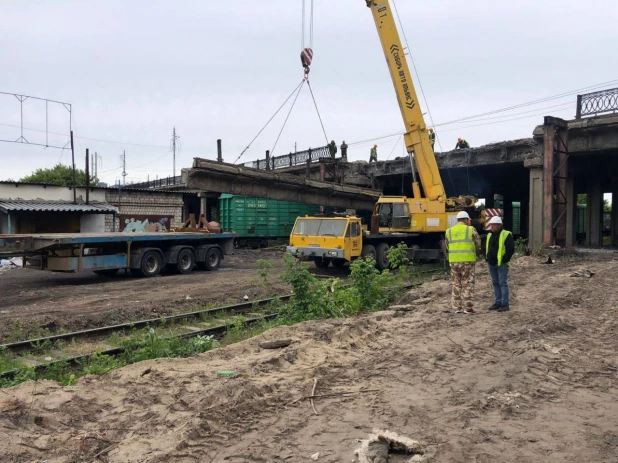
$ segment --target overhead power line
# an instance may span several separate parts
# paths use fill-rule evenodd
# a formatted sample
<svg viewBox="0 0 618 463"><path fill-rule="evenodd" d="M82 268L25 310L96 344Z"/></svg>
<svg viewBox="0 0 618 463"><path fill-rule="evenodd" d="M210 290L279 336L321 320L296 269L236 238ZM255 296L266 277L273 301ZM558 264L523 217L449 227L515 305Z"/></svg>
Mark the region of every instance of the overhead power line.
<svg viewBox="0 0 618 463"><path fill-rule="evenodd" d="M438 125L445 125L488 115L496 114L496 113L509 111L514 109L518 109L522 107L529 106L565 97L574 95L586 90L590 90L616 83L618 83L618 79L605 82L582 88L535 100L503 108L458 119L441 123Z"/></svg>
<svg viewBox="0 0 618 463"><path fill-rule="evenodd" d="M507 118L493 123L508 122L512 120L524 119L520 117L513 118L512 116L517 116L523 114L557 108L573 104L574 103L565 103L558 105L548 106L522 112L508 114L482 119L477 119L483 116L491 115L541 103L578 94L587 90L591 90L613 84L618 83L618 79L616 79L593 85L535 100L520 104L494 110L445 122L440 122L434 125L434 127L443 127L449 125L460 123L471 123L498 118ZM393 137L405 133L402 131L374 137L355 142L348 143L349 146L358 145L365 143ZM487 124L480 124L475 126L459 127L457 130L479 126ZM526 117L534 117L539 114L532 114ZM444 132L448 130L440 130Z"/></svg>
<svg viewBox="0 0 618 463"><path fill-rule="evenodd" d="M158 148L162 148L169 149L169 146L159 145L155 145L140 143L101 139L74 135L74 137L78 139L96 141L105 143L109 143L125 145ZM47 133L51 134L65 137L69 138L69 134L47 131ZM24 131L25 130L36 132L40 132L45 133L45 130L24 127ZM0 123L1 126L16 128L20 128L20 126L9 124L4 123Z"/></svg>

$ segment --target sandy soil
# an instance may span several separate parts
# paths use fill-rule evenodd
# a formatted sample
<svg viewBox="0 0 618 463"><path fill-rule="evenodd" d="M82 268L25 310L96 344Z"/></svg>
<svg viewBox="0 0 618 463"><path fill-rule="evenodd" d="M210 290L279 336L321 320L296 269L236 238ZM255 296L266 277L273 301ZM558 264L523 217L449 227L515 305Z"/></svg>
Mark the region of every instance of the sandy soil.
<svg viewBox="0 0 618 463"><path fill-rule="evenodd" d="M272 330L259 337L188 359L148 361L100 376L83 378L73 387L60 387L50 382L31 382L0 392L0 461L5 462L46 461L50 463L92 461L119 462L310 462L317 452L317 462L351 462L359 441L376 428L385 428L421 442L430 462L514 463L559 462L618 462L618 318L617 260L611 256L591 256L584 260L560 260L554 265L542 265L537 258L525 257L514 263L511 278L513 311L501 315L483 310L479 316L447 314L449 285L446 281L431 282L405 296L399 304L410 304L422 297L430 300L408 312L389 310L352 319L314 322ZM479 264L476 300L485 308L491 302L488 272ZM260 350L258 341L291 337L293 344L281 350ZM297 400L310 394L317 377L316 395L332 395L315 399L316 416L307 400ZM240 374L234 378L216 378L217 369L234 369ZM597 272L592 278L569 276L582 267Z"/></svg>
<svg viewBox="0 0 618 463"><path fill-rule="evenodd" d="M9 336L14 341L17 333L26 338L29 332L35 335L38 327L46 328L53 332L61 328L72 330L89 328L188 311L200 306L230 304L242 301L246 294L252 299L287 293L290 289L277 278L283 268L281 251L267 249L259 251L238 250L225 258L220 269L214 272L195 271L187 275L166 274L152 279L133 278L129 275L120 274L115 277L100 277L91 272L67 274L18 269L6 271L0 276L0 343ZM257 259L271 260L273 267L270 278L271 287L265 287L256 267Z"/></svg>

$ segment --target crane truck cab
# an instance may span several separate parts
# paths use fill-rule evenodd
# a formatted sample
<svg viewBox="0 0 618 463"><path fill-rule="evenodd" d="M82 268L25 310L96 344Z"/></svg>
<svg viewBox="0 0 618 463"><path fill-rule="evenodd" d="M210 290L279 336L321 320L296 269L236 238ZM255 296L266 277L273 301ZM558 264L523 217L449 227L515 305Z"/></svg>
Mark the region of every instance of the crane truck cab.
<svg viewBox="0 0 618 463"><path fill-rule="evenodd" d="M362 250L362 231L361 219L355 216L335 217L311 217L307 216L297 218L290 237L290 244L287 248L287 253L303 260L312 260L318 268L327 268L332 262L335 267L342 267L347 263L361 256Z"/></svg>

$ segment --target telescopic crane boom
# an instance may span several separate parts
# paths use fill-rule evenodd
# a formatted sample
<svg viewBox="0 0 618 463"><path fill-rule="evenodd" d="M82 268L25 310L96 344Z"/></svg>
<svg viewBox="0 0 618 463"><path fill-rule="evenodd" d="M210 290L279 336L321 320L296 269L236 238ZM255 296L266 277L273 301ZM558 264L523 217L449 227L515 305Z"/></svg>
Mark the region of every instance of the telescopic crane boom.
<svg viewBox="0 0 618 463"><path fill-rule="evenodd" d="M394 86L405 127L404 141L410 157L413 177L412 185L414 200L425 200L429 202L425 210L443 214L447 209L474 206L474 198L469 197L447 198L435 156L428 136L427 129L419 103L401 41L390 4L388 0L365 0L372 13ZM423 189L423 195L416 177L416 169Z"/></svg>

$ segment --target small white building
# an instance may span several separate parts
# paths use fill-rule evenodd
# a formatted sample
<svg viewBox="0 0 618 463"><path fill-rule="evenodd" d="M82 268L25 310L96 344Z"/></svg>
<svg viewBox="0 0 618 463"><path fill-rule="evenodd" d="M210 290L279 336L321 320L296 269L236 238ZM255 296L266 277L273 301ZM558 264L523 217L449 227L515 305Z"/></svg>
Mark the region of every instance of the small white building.
<svg viewBox="0 0 618 463"><path fill-rule="evenodd" d="M89 201L86 205L86 187L78 187L75 191L76 201L74 201L73 188L64 186L0 181L0 234L63 233L90 233L118 231L160 231L181 226L189 213L199 213L199 200L196 193L147 189L127 189L94 187L89 189Z"/></svg>

